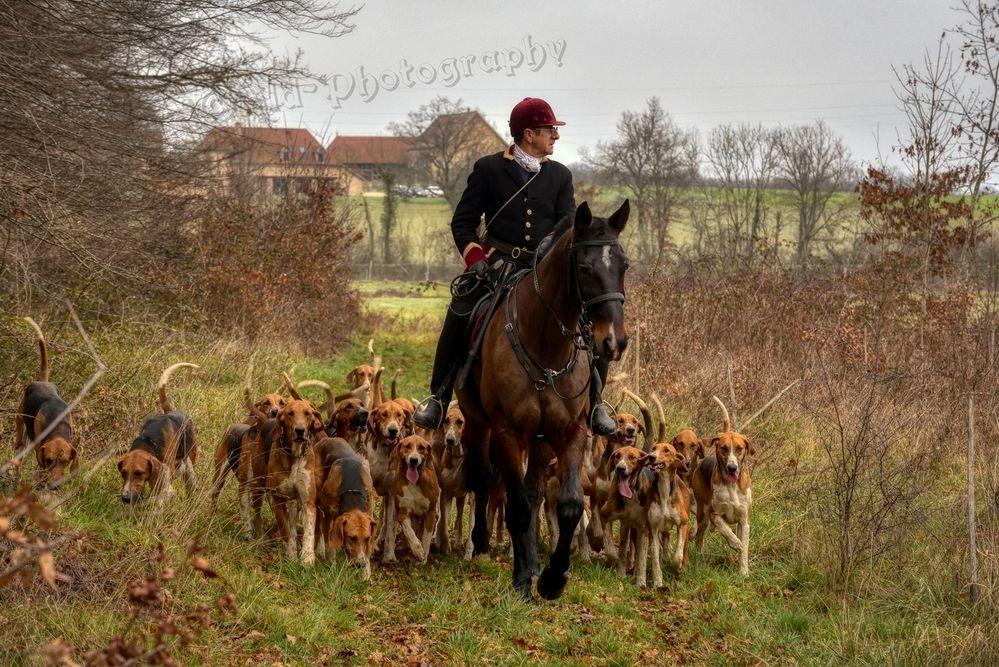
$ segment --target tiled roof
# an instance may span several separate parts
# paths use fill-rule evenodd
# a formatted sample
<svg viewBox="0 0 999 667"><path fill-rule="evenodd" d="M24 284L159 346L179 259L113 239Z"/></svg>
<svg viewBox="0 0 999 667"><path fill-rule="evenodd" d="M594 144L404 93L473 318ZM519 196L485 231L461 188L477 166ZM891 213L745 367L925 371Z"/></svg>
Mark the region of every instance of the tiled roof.
<svg viewBox="0 0 999 667"><path fill-rule="evenodd" d="M352 165L365 164L379 165L402 164L406 163L406 153L410 143L409 138L390 136L337 136L330 145L328 151L330 164Z"/></svg>
<svg viewBox="0 0 999 667"><path fill-rule="evenodd" d="M248 161L259 164L283 162L302 164L312 164L317 162L317 154L323 150L323 145L305 128L274 128L246 127L236 126L213 128L202 141L200 146L202 150L215 151L222 151L235 155L239 154ZM290 151L286 159L282 159L282 150Z"/></svg>

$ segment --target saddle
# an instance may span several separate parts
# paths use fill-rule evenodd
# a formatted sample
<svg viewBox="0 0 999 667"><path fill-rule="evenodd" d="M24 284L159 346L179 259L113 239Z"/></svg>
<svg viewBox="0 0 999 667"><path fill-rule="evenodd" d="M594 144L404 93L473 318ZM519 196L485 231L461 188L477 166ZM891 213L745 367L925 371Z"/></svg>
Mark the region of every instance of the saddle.
<svg viewBox="0 0 999 667"><path fill-rule="evenodd" d="M476 304L472 310L467 334L468 346L466 359L461 367L456 387L463 388L472 367L477 360L481 358L481 350L487 326L496 312L504 296L517 285L522 278L529 273L531 269L504 262L488 283L489 290Z"/></svg>

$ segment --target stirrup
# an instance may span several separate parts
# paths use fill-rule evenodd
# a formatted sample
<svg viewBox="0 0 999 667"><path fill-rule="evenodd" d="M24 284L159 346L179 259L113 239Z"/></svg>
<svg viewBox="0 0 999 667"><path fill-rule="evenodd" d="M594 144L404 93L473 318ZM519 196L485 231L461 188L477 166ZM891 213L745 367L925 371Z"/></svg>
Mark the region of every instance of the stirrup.
<svg viewBox="0 0 999 667"><path fill-rule="evenodd" d="M414 414L413 419L414 424L431 431L439 429L444 418L444 407L442 401L432 394L426 399L418 405L418 408ZM432 417L435 421L430 421ZM436 409L436 415L433 413Z"/></svg>
<svg viewBox="0 0 999 667"><path fill-rule="evenodd" d="M592 410L589 420L589 424L591 431L594 435L610 436L617 432L618 428L617 422L611 418L609 413L604 408L604 406L609 407L611 412L614 412L613 406L601 400Z"/></svg>

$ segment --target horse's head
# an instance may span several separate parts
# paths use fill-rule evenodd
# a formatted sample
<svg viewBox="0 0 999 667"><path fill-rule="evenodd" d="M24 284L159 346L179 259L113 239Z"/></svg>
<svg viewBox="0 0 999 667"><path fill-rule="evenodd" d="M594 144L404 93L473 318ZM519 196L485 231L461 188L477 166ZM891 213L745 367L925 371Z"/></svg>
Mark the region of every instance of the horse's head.
<svg viewBox="0 0 999 667"><path fill-rule="evenodd" d="M624 325L624 275L628 265L628 260L618 239L629 217L629 201L625 200L619 209L608 218L594 217L585 201L577 208L570 246L571 295L577 297L584 315L593 323L593 338L596 354L618 360L627 346L628 338Z"/></svg>

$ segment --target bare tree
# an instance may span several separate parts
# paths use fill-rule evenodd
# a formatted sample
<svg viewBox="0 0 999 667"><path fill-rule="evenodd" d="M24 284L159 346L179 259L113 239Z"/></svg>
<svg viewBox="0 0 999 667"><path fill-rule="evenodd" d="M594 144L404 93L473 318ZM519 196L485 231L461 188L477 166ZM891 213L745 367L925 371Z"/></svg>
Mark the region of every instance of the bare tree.
<svg viewBox="0 0 999 667"><path fill-rule="evenodd" d="M658 262L669 243L668 231L676 210L698 173L697 163L699 144L696 132L681 129L663 109L659 98L650 98L644 111L638 113L627 111L623 113L617 125L618 138L608 143L598 143L594 156L583 152L583 160L592 166L611 172L637 203L638 255L643 262Z"/></svg>
<svg viewBox="0 0 999 667"><path fill-rule="evenodd" d="M0 285L30 285L48 292L72 289L77 296L100 287L148 289L151 283L174 289L173 278L149 281L151 272L177 266L184 253L177 248L197 172L183 150L194 133L212 123L226 110L267 116L267 87L309 75L297 58L274 58L256 32L261 27L336 36L349 29L350 14L318 0L178 0L168 3L101 0L86 2L0 0L0 216L4 231L0 249Z"/></svg>
<svg viewBox="0 0 999 667"><path fill-rule="evenodd" d="M752 256L758 242L766 236L765 224L768 208L764 192L770 187L777 164L776 133L759 125L740 124L719 126L709 133L705 157L712 179L709 184L713 194L705 199L714 205L718 237L721 247L731 255Z"/></svg>
<svg viewBox="0 0 999 667"><path fill-rule="evenodd" d="M852 186L852 180L855 174L849 152L842 138L834 134L821 119L812 125L803 125L780 129L775 138L779 158L777 174L788 182L794 194L794 202L798 212L795 258L800 267L807 263L812 244L818 235L829 228L836 210L829 208L829 202L834 193Z"/></svg>
<svg viewBox="0 0 999 667"><path fill-rule="evenodd" d="M969 240L967 248L974 254L983 229L990 229L996 219L996 204L983 205L982 195L987 193L987 183L994 182L999 161L999 3L963 0L958 10L964 20L950 31L960 42L961 63L965 76L960 79L951 72L948 82L953 93L953 106L947 110L953 115L953 134L960 138L959 149L961 164L969 169L967 190L970 196ZM973 271L978 264L969 263Z"/></svg>
<svg viewBox="0 0 999 667"><path fill-rule="evenodd" d="M485 120L481 113L463 105L461 99L453 101L446 97L440 96L408 114L406 122L389 124L390 131L399 136L411 138L410 152L415 173L429 182L437 185L443 190L445 198L453 210L459 200L468 176L477 160L485 155L502 149L505 143L499 135Z"/></svg>

